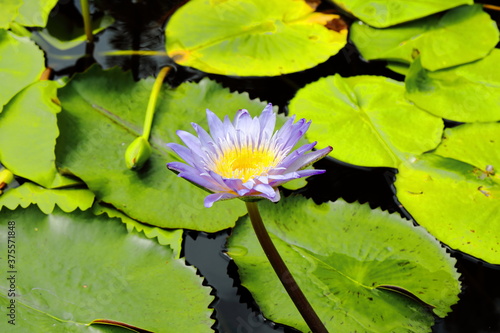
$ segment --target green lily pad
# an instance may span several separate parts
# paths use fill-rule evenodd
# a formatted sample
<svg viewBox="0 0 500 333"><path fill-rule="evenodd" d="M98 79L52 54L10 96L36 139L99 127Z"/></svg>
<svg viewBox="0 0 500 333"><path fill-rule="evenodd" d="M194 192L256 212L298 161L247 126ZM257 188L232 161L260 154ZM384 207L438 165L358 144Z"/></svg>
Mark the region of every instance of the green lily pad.
<svg viewBox="0 0 500 333"><path fill-rule="evenodd" d="M320 147L330 145L334 149L329 155L344 162L357 165L395 167L412 155L422 153L436 147L440 141L443 127L442 120L423 111L404 99L404 87L402 83L385 77L369 76L360 76L345 78L336 75L320 79L299 90L290 103L290 113L312 120L312 124L306 135L318 141Z"/></svg>
<svg viewBox="0 0 500 333"><path fill-rule="evenodd" d="M2 9L2 15L0 15L0 29L8 29L10 25L10 24L19 14L19 8L21 7L22 3L21 1L13 0L0 0L0 6Z"/></svg>
<svg viewBox="0 0 500 333"><path fill-rule="evenodd" d="M407 75L409 70L409 65L408 64L394 61L388 61L386 67L391 70L395 72L404 76L406 76Z"/></svg>
<svg viewBox="0 0 500 333"><path fill-rule="evenodd" d="M209 1L195 0L189 2L176 11L169 21L166 28L166 48L169 56L179 64L196 68L209 73L243 76L273 76L305 70L325 61L340 50L346 44L347 28L342 28L339 32L326 28L326 22L340 19L338 15L318 13L304 1L274 0L276 1L255 0Z"/></svg>
<svg viewBox="0 0 500 333"><path fill-rule="evenodd" d="M483 10L481 4L472 6L462 6L451 10L442 15L436 15L386 29L377 29L358 21L352 25L350 37L364 58L368 60L380 59L407 63L412 63L416 51L420 54L421 63L423 68L433 71L466 63L483 58L495 47L499 40L499 32L495 22Z"/></svg>
<svg viewBox="0 0 500 333"><path fill-rule="evenodd" d="M452 159L432 154L424 154L413 163L400 166L395 184L398 199L419 224L424 227L438 239L452 248L459 250L494 264L500 264L500 199L500 183L498 178L486 176L483 171L471 165ZM498 152L494 152L496 158L498 161Z"/></svg>
<svg viewBox="0 0 500 333"><path fill-rule="evenodd" d="M131 232L135 230L138 232L143 232L146 237L151 238L156 238L159 244L164 245L168 245L173 251L174 258L179 260L182 247L183 234L183 230L181 229L168 230L143 224L136 221L119 211L111 207L97 204L92 208L95 215L108 214L106 215L112 218L117 217L121 219L123 223L125 223L128 231Z"/></svg>
<svg viewBox="0 0 500 333"><path fill-rule="evenodd" d="M117 69L106 72L94 67L86 73L78 76L61 89L59 95L63 110L58 116L61 134L56 147L57 160L64 170L81 178L96 195L99 200L109 203L135 220L156 226L174 229L181 228L201 230L212 232L234 226L235 220L245 212L245 205L238 200L231 200L220 203L209 209L203 207L203 198L208 194L166 169L166 164L178 158L166 148L166 143L180 141L176 134L176 130L190 130L191 121L207 127L205 109L208 108L220 116L234 114L238 109L245 108L255 115L260 113L266 104L256 100L251 101L246 94L231 93L215 82L205 79L198 83L185 83L175 89L170 89L165 84L160 93L150 140L153 150L152 156L140 171L132 171L126 168L124 154L127 147L142 131L146 107L154 80L150 79L134 82L130 73L124 73Z"/></svg>
<svg viewBox="0 0 500 333"><path fill-rule="evenodd" d="M460 289L455 263L437 241L421 227L414 227L411 222L379 210L371 210L368 205L348 204L342 201L318 205L309 200L297 196L284 199L277 204L265 202L259 203L264 222L278 250L314 309L331 332L429 332L434 318L422 303L432 306L434 313L442 317L450 311L450 306L457 302ZM307 333L307 327L274 273L254 234L249 220L245 217L237 225L229 241L228 254L236 261L243 286L249 289L265 316L273 321L289 325Z"/></svg>
<svg viewBox="0 0 500 333"><path fill-rule="evenodd" d="M210 294L211 289L202 285L203 278L197 276L195 267L187 266L184 260L174 258L171 250L136 232L128 233L120 221L102 216L95 217L91 212L76 211L69 215L57 210L47 216L34 207L2 213L0 228L2 235L9 235L15 246L15 254L7 275L15 275L16 330L27 332L102 332L106 326L90 324L94 321L111 320L154 332L168 332L173 327L182 332L212 332L211 326L215 322L210 317L213 310L207 308L214 298ZM2 309L11 303L8 293L3 292L0 298ZM4 317L0 324L0 331L10 332L12 327ZM0 283L0 289L9 291L10 281L4 277Z"/></svg>
<svg viewBox="0 0 500 333"><path fill-rule="evenodd" d="M7 31L0 29L0 53L2 56L0 59L0 82L4 83L0 92L0 111L7 102L22 89L38 79L45 68L44 63L44 57L43 53L32 41L27 38L17 36Z"/></svg>
<svg viewBox="0 0 500 333"><path fill-rule="evenodd" d="M32 84L15 96L5 107L0 116L0 162L17 176L21 176L48 188L63 187L79 184L79 182L61 175L55 167L55 147L56 139L59 133L56 116L60 109L57 98L57 83L53 81L40 81Z"/></svg>
<svg viewBox="0 0 500 333"><path fill-rule="evenodd" d="M56 190L43 188L32 183L25 183L18 187L10 189L0 196L0 210L4 207L13 210L20 206L25 208L32 204L36 204L43 213L48 214L53 212L56 205L65 212L71 212L78 208L81 210L86 210L92 206L94 199L94 194L90 191L86 189L58 189Z"/></svg>
<svg viewBox="0 0 500 333"><path fill-rule="evenodd" d="M474 166L485 173L484 177L489 176L495 176L500 181L499 175L495 175L495 170L500 170L500 123L473 123L471 124L465 124L452 128L446 128L443 140L434 153L441 156L456 159ZM493 170L487 170L489 165Z"/></svg>
<svg viewBox="0 0 500 333"><path fill-rule="evenodd" d="M19 16L14 20L18 23L24 26L35 27L44 27L47 23L48 18L51 11L54 7L57 4L58 0L22 0L22 4L19 10Z"/></svg>
<svg viewBox="0 0 500 333"><path fill-rule="evenodd" d="M439 0L409 0L405 1L383 0L373 0L369 1L363 0L330 0L366 23L374 27L382 28L410 21L424 17L465 4L473 4L473 0L449 0L445 1Z"/></svg>
<svg viewBox="0 0 500 333"><path fill-rule="evenodd" d="M407 92L406 96L418 106L439 117L462 122L484 122L500 120L500 66L500 49L493 49L489 55L480 60L459 66L432 72L427 70L422 67L419 57L411 64L410 69L405 81Z"/></svg>

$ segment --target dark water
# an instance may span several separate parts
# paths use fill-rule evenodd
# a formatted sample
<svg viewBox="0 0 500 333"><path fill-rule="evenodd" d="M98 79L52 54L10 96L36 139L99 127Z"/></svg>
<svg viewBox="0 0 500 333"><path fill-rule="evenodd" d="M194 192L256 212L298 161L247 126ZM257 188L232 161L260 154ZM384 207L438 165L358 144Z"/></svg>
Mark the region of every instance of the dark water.
<svg viewBox="0 0 500 333"><path fill-rule="evenodd" d="M83 45L61 52L40 41L41 46L47 51L47 64L54 69L56 77L66 76L83 70L96 61L104 68L119 66L132 72L137 79L155 75L160 68L166 65L175 66L175 72L167 78L169 84L175 86L187 80L197 80L207 75L195 70L178 67L165 57L159 56L105 56L101 53L110 50L126 50L139 49L164 51L164 40L163 27L170 14L182 1L100 1L92 9L93 16L97 17L105 11L113 15L117 22L98 36L93 49ZM248 333L253 332L298 332L293 329L272 323L264 319L248 291L239 285L236 265L223 253L225 241L230 231L223 231L212 235L196 232L186 232L184 256L189 263L196 266L208 285L213 286L217 300L211 305L215 308L216 329L220 332ZM462 276L463 291L460 302L453 307L453 312L444 319L438 319L432 331L436 333L500 333L500 267L486 264L456 252L451 252L458 262L457 267ZM372 208L378 207L407 216L409 215L400 209L394 197L393 181L397 170L386 168L356 168L328 158L317 163L316 167L329 170L326 174L310 178L307 186L299 192L319 203L342 198L349 202L369 202ZM287 103L299 88L322 77L338 73L344 76L369 74L386 76L402 81L403 77L385 69L383 62L366 63L362 61L353 45L347 45L342 51L324 63L304 72L269 78L249 78L243 79L214 75L208 76L233 90L249 92L251 98L259 98L280 106L280 112L287 112ZM79 24L79 1L60 1L51 15L52 21L64 16L71 18L75 25ZM499 12L487 11L499 22Z"/></svg>

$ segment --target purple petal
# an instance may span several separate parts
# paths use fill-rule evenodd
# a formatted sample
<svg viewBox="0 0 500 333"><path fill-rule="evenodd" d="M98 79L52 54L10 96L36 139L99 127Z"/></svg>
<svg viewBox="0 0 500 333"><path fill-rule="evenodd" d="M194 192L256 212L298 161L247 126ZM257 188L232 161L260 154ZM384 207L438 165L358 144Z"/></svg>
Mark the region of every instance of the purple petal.
<svg viewBox="0 0 500 333"><path fill-rule="evenodd" d="M206 112L209 129L211 134L212 138L223 137L224 135L223 123L222 122L213 112L208 109L207 108Z"/></svg>
<svg viewBox="0 0 500 333"><path fill-rule="evenodd" d="M212 207L213 203L217 201L230 199L238 197L234 194L228 193L214 193L205 197L204 201L204 205L207 209L208 208Z"/></svg>
<svg viewBox="0 0 500 333"><path fill-rule="evenodd" d="M314 143L307 144L300 147L294 151L292 152L287 156L279 163L279 167L287 168L290 165L300 157L306 152L310 150L315 146L317 142L312 142Z"/></svg>
<svg viewBox="0 0 500 333"><path fill-rule="evenodd" d="M327 147L320 150L314 151L307 154L303 155L298 158L292 163L287 167L286 172L291 172L296 171L302 169L315 162L322 158L332 151L332 147Z"/></svg>
<svg viewBox="0 0 500 333"><path fill-rule="evenodd" d="M201 148L201 143L199 139L192 134L188 132L180 130L179 129L176 133L180 138L193 153L201 157L203 157L205 154Z"/></svg>
<svg viewBox="0 0 500 333"><path fill-rule="evenodd" d="M215 152L214 145L214 143L211 136L202 128L197 124L195 123L190 124L192 125L198 135L199 138L202 145L207 148L212 152Z"/></svg>
<svg viewBox="0 0 500 333"><path fill-rule="evenodd" d="M242 181L241 179L223 179L224 184L231 190L237 193L239 194L237 195L244 196L251 190L243 186Z"/></svg>
<svg viewBox="0 0 500 333"><path fill-rule="evenodd" d="M192 166L194 166L194 162L193 158L192 151L184 146L176 143L168 143L167 146L171 149L180 157L186 162Z"/></svg>
<svg viewBox="0 0 500 333"><path fill-rule="evenodd" d="M212 192L225 191L225 188L223 188L216 182L212 179L208 177L204 177L198 173L190 172L182 172L178 174L178 176L183 178L200 187L202 187Z"/></svg>
<svg viewBox="0 0 500 333"><path fill-rule="evenodd" d="M240 109L236 114L233 122L235 129L242 129L244 130L249 127L250 121L251 123L252 118L247 110L243 109Z"/></svg>
<svg viewBox="0 0 500 333"><path fill-rule="evenodd" d="M289 149L291 150L295 145L304 135L308 129L311 123L312 122L305 122L305 119L300 119L297 123L292 126L290 135L288 136L287 140L284 145L284 149Z"/></svg>
<svg viewBox="0 0 500 333"><path fill-rule="evenodd" d="M266 198L272 199L274 198L276 194L276 190L274 188L267 184L259 184L254 187L254 190L259 192L263 194Z"/></svg>
<svg viewBox="0 0 500 333"><path fill-rule="evenodd" d="M175 172L179 172L177 173L184 172L198 172L198 170L193 167L181 162L169 162L171 163L167 163L167 168Z"/></svg>
<svg viewBox="0 0 500 333"><path fill-rule="evenodd" d="M272 108L272 104L270 102L264 109L262 113L259 117L260 126L261 130L261 141L264 140L269 140L272 136L275 127L276 119L276 115L273 110Z"/></svg>

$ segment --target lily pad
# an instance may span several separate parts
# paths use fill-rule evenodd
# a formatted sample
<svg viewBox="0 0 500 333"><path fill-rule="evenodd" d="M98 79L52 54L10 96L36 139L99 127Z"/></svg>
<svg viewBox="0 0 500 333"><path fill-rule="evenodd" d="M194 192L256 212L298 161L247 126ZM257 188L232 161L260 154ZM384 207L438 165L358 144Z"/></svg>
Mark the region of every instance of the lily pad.
<svg viewBox="0 0 500 333"><path fill-rule="evenodd" d="M362 55L367 60L381 59L406 63L411 63L416 53L420 54L421 64L423 68L433 71L466 63L483 58L495 47L499 40L499 32L495 22L483 10L481 4L472 6L462 6L451 10L442 15L436 15L386 29L377 29L358 21L351 26L351 33L350 37Z"/></svg>
<svg viewBox="0 0 500 333"><path fill-rule="evenodd" d="M243 76L274 76L303 70L313 67L334 55L346 44L347 31L345 23L338 24L341 28L337 31L328 29L325 25L332 21L341 22L338 15L315 12L313 8L304 1L274 0L247 0L215 1L195 0L189 2L176 11L169 21L166 28L166 48L169 56L179 64L196 68L209 73Z"/></svg>
<svg viewBox="0 0 500 333"><path fill-rule="evenodd" d="M58 0L22 0L22 4L19 10L19 15L16 19L16 22L24 26L35 27L44 27L47 23L48 18L51 11L54 7L57 4Z"/></svg>
<svg viewBox="0 0 500 333"><path fill-rule="evenodd" d="M336 4L352 14L359 19L374 27L382 28L414 20L447 10L465 4L473 4L473 0L449 0L445 1L439 0L409 0L405 1L383 0L373 0L369 1L363 0L331 0Z"/></svg>
<svg viewBox="0 0 500 333"><path fill-rule="evenodd" d="M171 250L136 232L128 233L122 222L102 216L96 217L90 212L75 211L70 215L56 210L50 215L43 214L35 207L2 213L0 228L2 235L10 234L9 239L15 242L15 259L7 274L14 274L16 298L11 298L4 291L0 297L0 304L4 308L15 299L16 317L15 328L25 332L95 332L110 331L104 326L92 323L113 321L149 331L168 332L172 327L185 332L212 332L211 326L215 322L210 317L213 311L207 307L214 300L210 293L211 289L202 285L202 278L197 276L195 267L186 265L184 260L174 258ZM12 327L5 318L0 323L0 331L10 332ZM9 290L10 281L4 277L0 283L1 290ZM131 332L124 329L118 331Z"/></svg>
<svg viewBox="0 0 500 333"><path fill-rule="evenodd" d="M209 209L203 207L203 198L208 194L177 176L166 168L166 164L178 158L167 148L166 143L180 141L176 134L176 130L190 130L191 121L207 128L205 109L209 108L219 116L234 114L238 109L246 108L253 114L259 114L266 104L256 100L251 101L246 94L231 93L215 82L205 79L198 83L185 83L175 89L164 86L160 93L150 140L153 150L151 158L140 171L132 171L126 168L124 154L127 147L142 131L146 107L154 80L150 79L134 82L130 73L124 73L117 69L106 72L94 67L86 73L78 76L60 90L59 95L63 110L58 116L61 135L56 145L57 159L64 170L81 178L96 195L99 200L109 203L135 220L156 226L174 229L181 228L201 230L212 232L234 226L235 220L245 212L245 205L239 200L224 201Z"/></svg>
<svg viewBox="0 0 500 333"><path fill-rule="evenodd" d="M457 302L460 289L458 274L454 268L455 262L432 236L420 227L414 227L411 222L379 210L371 210L368 205L348 204L342 201L318 205L309 200L297 196L284 199L277 204L265 202L259 203L264 222L278 250L316 312L331 332L429 332L434 317L426 309L425 303L432 307L435 314L445 316L450 310L450 306ZM266 317L274 321L292 326L305 332L309 330L275 275L254 234L249 220L245 217L237 225L229 241L228 254L236 261L243 286L249 289Z"/></svg>
<svg viewBox="0 0 500 333"><path fill-rule="evenodd" d="M0 15L0 29L8 29L10 25L10 24L19 14L19 8L21 7L22 3L21 1L11 0L1 0L2 15Z"/></svg>
<svg viewBox="0 0 500 333"><path fill-rule="evenodd" d="M57 83L53 81L39 81L27 87L6 105L0 116L0 161L14 174L28 179L48 188L69 186L79 184L79 182L65 177L58 173L55 164L55 147L56 139L59 133L56 116L60 109L57 98Z"/></svg>
<svg viewBox="0 0 500 333"><path fill-rule="evenodd" d="M131 232L135 230L139 232L143 232L146 237L151 238L156 238L159 244L164 245L168 245L173 251L174 258L179 260L182 247L183 234L183 230L181 229L168 230L155 227L140 223L132 219L126 215L112 207L96 204L93 208L94 214L98 215L105 214L112 218L116 217L121 219L123 223L125 223L128 231Z"/></svg>
<svg viewBox="0 0 500 333"><path fill-rule="evenodd" d="M31 183L25 183L18 187L10 189L0 196L0 211L4 207L13 210L20 206L25 208L32 204L36 204L43 213L48 214L53 212L56 205L65 212L71 212L76 209L85 210L91 207L94 201L94 194L90 191L86 189L46 189Z"/></svg>
<svg viewBox="0 0 500 333"><path fill-rule="evenodd" d="M433 154L424 154L413 163L402 165L399 170L395 184L399 201L420 225L424 227L438 239L452 248L464 252L493 264L500 264L500 199L500 183L498 178L485 176L483 171L471 165L450 158L446 158Z"/></svg>
<svg viewBox="0 0 500 333"><path fill-rule="evenodd" d="M320 146L333 146L330 156L345 162L363 166L376 166L395 167L412 155L422 153L436 147L440 141L443 127L442 120L416 107L404 98L404 87L402 83L385 77L369 76L360 76L345 78L336 75L320 79L299 90L290 103L290 113L312 120L312 124L306 136L317 140Z"/></svg>
<svg viewBox="0 0 500 333"><path fill-rule="evenodd" d="M432 72L423 68L419 57L411 64L410 69L405 81L407 92L406 96L418 106L437 116L451 120L463 122L484 122L500 120L500 66L500 49L493 49L489 55L480 60L459 66Z"/></svg>
<svg viewBox="0 0 500 333"><path fill-rule="evenodd" d="M0 91L0 111L7 102L22 89L38 79L45 68L44 63L44 56L42 51L36 46L34 42L27 38L23 37L19 37L7 31L0 29L0 53L2 56L0 59L0 82L8 83L3 85Z"/></svg>
<svg viewBox="0 0 500 333"><path fill-rule="evenodd" d="M471 124L465 124L452 128L445 129L444 137L442 142L435 151L435 154L445 157L456 159L474 166L485 173L483 177L498 177L495 179L500 180L500 175L496 174L495 170L500 170L500 123L473 123Z"/></svg>

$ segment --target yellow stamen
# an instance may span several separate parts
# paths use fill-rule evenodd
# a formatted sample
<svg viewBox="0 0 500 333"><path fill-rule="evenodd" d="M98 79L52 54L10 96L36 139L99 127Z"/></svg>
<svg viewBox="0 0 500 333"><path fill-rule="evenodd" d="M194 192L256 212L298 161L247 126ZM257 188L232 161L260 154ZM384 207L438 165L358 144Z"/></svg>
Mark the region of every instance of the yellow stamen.
<svg viewBox="0 0 500 333"><path fill-rule="evenodd" d="M244 182L261 175L277 165L278 161L276 154L274 152L267 149L259 148L254 149L247 147L240 148L233 148L225 151L221 157L215 163L213 171L225 178L240 179Z"/></svg>

